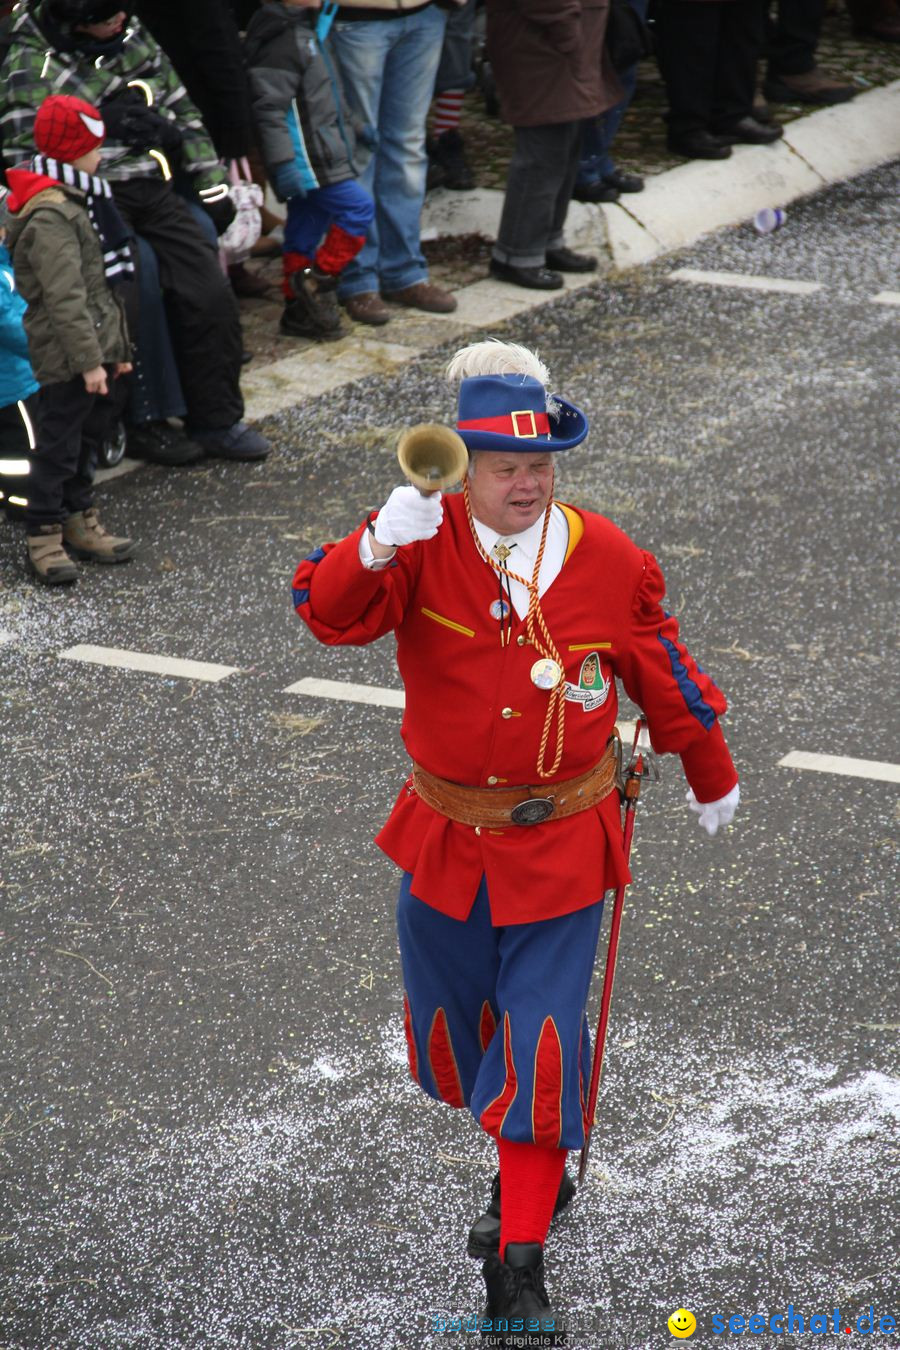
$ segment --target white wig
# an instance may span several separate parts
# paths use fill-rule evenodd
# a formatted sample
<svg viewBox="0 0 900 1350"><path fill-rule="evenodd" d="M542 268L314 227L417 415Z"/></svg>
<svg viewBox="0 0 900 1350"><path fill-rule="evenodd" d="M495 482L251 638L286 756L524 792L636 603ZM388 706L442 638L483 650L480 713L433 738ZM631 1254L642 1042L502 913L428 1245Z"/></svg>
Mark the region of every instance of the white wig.
<svg viewBox="0 0 900 1350"><path fill-rule="evenodd" d="M451 382L477 376L519 374L531 377L547 387L550 381L549 371L537 354L518 344L503 342L497 339L488 339L460 348L451 359L446 368L446 379Z"/></svg>

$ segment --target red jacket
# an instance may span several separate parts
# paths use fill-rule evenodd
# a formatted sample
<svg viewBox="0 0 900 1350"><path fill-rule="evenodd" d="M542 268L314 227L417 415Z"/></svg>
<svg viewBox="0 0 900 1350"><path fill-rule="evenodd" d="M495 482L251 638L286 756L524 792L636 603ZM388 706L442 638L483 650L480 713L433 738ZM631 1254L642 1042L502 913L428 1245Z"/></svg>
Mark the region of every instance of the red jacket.
<svg viewBox="0 0 900 1350"><path fill-rule="evenodd" d="M410 756L430 772L455 782L484 788L490 780L511 785L533 783L549 694L533 685L529 674L537 653L524 642L525 624L514 613L511 643L500 646L500 625L489 610L498 597L497 575L476 553L461 494L444 499L444 521L436 537L398 550L394 565L379 571L364 570L357 555L361 528L339 543L318 549L299 565L293 582L296 610L320 641L330 644L365 644L393 630L407 702L401 733ZM655 750L680 753L688 780L700 801L715 800L729 792L738 779L716 719L726 708L725 698L679 642L677 621L661 609L664 582L657 563L604 517L565 508L571 522L568 558L541 602L547 626L563 659L572 702L567 697L564 753L555 782L579 776L600 761L616 719L615 675L646 716ZM629 877L621 845L620 806L615 792L596 807L560 820L480 832L445 818L421 801L406 782L376 843L402 868L413 873L412 893L441 912L463 920L471 909L482 874L486 875L493 919L497 925L554 917L584 907ZM597 662L584 663L595 652L603 678L590 677Z"/></svg>

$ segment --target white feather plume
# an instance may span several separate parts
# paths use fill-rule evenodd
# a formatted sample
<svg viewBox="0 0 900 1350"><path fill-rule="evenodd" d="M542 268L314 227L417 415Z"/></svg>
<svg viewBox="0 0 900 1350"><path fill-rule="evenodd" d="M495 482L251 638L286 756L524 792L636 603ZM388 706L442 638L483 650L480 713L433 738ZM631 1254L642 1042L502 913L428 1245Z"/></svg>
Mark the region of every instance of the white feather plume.
<svg viewBox="0 0 900 1350"><path fill-rule="evenodd" d="M537 354L518 344L503 342L497 339L488 339L459 349L446 366L446 378L450 382L476 376L521 374L537 380L546 388L550 381L549 370Z"/></svg>

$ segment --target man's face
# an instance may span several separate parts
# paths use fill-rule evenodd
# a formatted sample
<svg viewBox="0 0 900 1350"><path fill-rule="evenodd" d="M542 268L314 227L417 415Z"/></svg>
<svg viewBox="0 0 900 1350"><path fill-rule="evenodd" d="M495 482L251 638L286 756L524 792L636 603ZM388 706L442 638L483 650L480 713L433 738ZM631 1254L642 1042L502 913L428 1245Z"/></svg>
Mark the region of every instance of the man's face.
<svg viewBox="0 0 900 1350"><path fill-rule="evenodd" d="M469 489L472 512L477 519L502 535L515 534L528 528L543 514L550 499L553 483L553 457L551 452L524 452L478 451L473 461L474 472L469 476Z"/></svg>
<svg viewBox="0 0 900 1350"><path fill-rule="evenodd" d="M119 11L100 22L76 25L76 31L85 33L96 40L103 42L117 36L122 29L126 19L126 11Z"/></svg>

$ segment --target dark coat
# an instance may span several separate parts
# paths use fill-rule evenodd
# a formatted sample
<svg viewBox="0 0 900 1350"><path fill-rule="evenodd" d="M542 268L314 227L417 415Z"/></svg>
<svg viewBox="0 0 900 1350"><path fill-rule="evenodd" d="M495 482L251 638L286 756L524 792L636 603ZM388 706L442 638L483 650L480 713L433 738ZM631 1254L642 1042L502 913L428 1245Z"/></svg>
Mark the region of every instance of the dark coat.
<svg viewBox="0 0 900 1350"><path fill-rule="evenodd" d="M609 13L609 0L487 0L487 52L495 77L503 116L512 126L535 126L582 120L599 114L619 101L623 93L605 51L604 40Z"/></svg>
<svg viewBox="0 0 900 1350"><path fill-rule="evenodd" d="M265 5L252 18L245 39L245 56L259 147L269 178L275 180L277 167L291 162L295 163L306 191L356 178L357 169L352 157L355 139L334 67L315 37L315 12L276 3Z"/></svg>
<svg viewBox="0 0 900 1350"><path fill-rule="evenodd" d="M191 0L181 5L168 0L139 0L135 11L169 58L183 81L190 97L200 111L205 126L222 158L229 159L249 155L254 143L249 91L244 67L238 26L229 5L220 0Z"/></svg>

